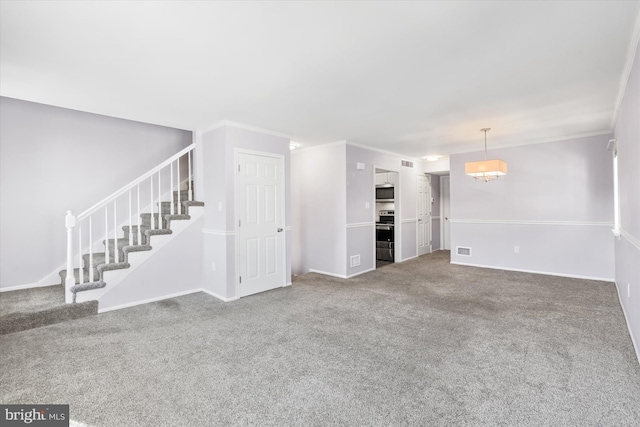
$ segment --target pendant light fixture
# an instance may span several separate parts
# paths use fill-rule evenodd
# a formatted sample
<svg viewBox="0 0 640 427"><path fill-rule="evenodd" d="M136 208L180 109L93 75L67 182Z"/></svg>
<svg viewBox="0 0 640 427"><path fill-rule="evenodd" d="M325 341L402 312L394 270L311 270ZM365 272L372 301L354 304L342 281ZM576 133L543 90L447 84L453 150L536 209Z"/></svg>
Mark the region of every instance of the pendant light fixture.
<svg viewBox="0 0 640 427"><path fill-rule="evenodd" d="M465 173L471 176L475 179L487 182L498 179L499 177L507 174L507 163L499 159L487 160L487 150L486 133L492 128L483 128L480 132L484 132L485 146L485 160L483 161L469 162L465 163Z"/></svg>

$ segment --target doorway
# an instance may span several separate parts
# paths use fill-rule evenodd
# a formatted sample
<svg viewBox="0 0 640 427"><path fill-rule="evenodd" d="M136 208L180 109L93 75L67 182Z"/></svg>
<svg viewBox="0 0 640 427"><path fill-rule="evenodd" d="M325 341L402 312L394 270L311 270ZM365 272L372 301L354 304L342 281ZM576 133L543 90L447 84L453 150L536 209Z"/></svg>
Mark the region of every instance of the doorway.
<svg viewBox="0 0 640 427"><path fill-rule="evenodd" d="M450 237L450 176L442 176L440 180L441 184L441 188L442 230L442 246L444 250L451 250Z"/></svg>
<svg viewBox="0 0 640 427"><path fill-rule="evenodd" d="M284 202L284 157L252 152L238 151L236 153L237 165L236 196L237 233L238 295L241 297L285 286L285 269Z"/></svg>
<svg viewBox="0 0 640 427"><path fill-rule="evenodd" d="M428 254L432 252L431 207L431 177L428 175L418 175L417 180L418 195L417 202L418 207L417 212L418 252L418 256Z"/></svg>

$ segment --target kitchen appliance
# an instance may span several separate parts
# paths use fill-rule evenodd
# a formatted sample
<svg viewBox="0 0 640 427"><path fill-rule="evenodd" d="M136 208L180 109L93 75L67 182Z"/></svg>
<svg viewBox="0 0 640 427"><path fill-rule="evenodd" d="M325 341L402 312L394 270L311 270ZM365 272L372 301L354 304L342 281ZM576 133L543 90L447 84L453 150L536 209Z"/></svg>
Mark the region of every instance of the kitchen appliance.
<svg viewBox="0 0 640 427"><path fill-rule="evenodd" d="M393 210L379 211L379 220L376 224L376 258L379 260L390 261L394 261L394 233L395 227L394 220L395 214Z"/></svg>
<svg viewBox="0 0 640 427"><path fill-rule="evenodd" d="M390 186L378 186L375 188L376 194L376 200L393 201L394 199L394 187Z"/></svg>

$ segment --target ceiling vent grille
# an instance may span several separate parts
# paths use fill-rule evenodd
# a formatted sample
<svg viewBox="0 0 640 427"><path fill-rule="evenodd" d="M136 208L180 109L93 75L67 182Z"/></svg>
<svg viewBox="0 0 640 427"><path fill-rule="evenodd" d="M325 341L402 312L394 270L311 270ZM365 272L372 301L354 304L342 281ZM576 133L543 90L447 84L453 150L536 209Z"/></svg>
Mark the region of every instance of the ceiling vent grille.
<svg viewBox="0 0 640 427"><path fill-rule="evenodd" d="M405 167L413 168L413 162L411 161L405 160L401 160L401 165Z"/></svg>
<svg viewBox="0 0 640 427"><path fill-rule="evenodd" d="M471 257L471 248L469 247L461 247L460 246L456 247L457 251L456 250L457 255L462 256L466 256Z"/></svg>

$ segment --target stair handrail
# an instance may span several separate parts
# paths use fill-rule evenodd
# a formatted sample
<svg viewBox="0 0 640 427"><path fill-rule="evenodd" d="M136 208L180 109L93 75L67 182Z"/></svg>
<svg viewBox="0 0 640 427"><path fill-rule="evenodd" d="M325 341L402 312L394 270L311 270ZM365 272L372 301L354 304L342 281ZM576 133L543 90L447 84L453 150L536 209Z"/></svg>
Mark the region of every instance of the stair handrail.
<svg viewBox="0 0 640 427"><path fill-rule="evenodd" d="M135 179L110 195L78 215L76 216L78 222L86 218L93 213L102 208L107 204L125 193L137 185L150 177L156 173L195 148L195 143L193 143L182 150L139 177Z"/></svg>

